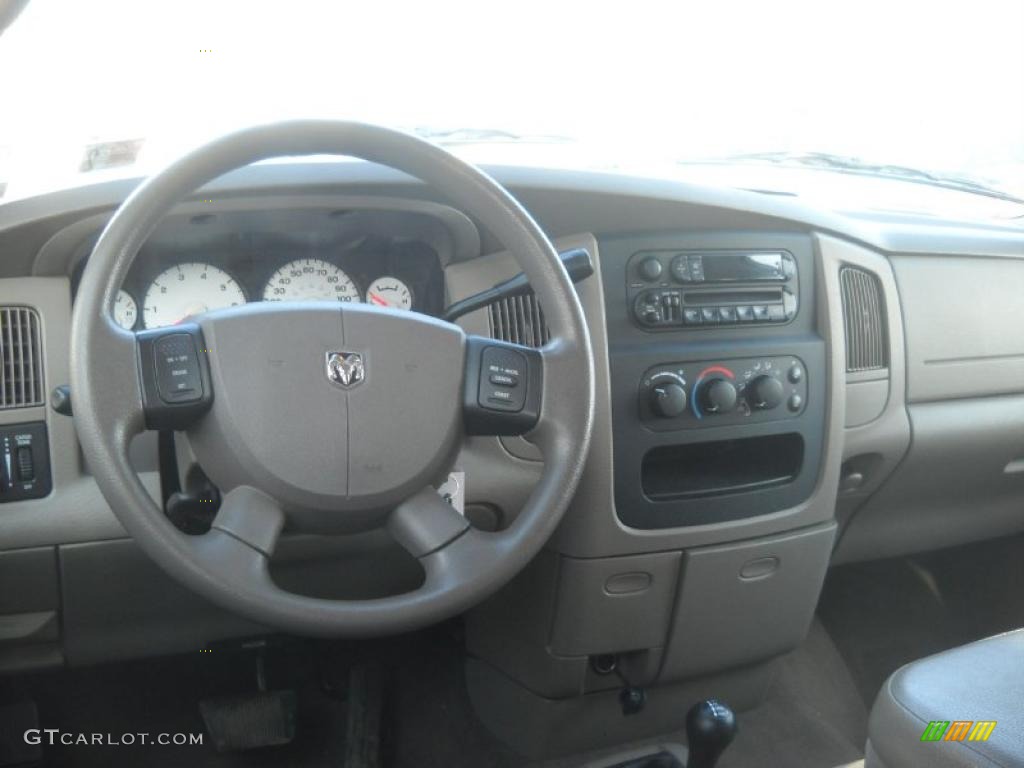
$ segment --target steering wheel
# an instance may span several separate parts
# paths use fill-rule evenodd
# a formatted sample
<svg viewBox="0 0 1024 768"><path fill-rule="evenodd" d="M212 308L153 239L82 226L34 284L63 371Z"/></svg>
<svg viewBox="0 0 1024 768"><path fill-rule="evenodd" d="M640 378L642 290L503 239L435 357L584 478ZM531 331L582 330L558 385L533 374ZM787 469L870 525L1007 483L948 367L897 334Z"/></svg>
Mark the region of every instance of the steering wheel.
<svg viewBox="0 0 1024 768"><path fill-rule="evenodd" d="M369 636L410 630L464 611L506 583L540 550L564 514L581 476L591 437L595 398L591 345L580 302L552 244L525 210L489 176L438 147L404 133L355 122L293 121L243 130L203 146L142 183L112 216L88 260L78 291L72 322L71 380L78 437L96 482L125 529L163 570L188 587L226 609L272 627L309 636ZM207 182L235 168L272 157L318 154L348 155L387 165L423 180L473 216L508 249L524 271L543 306L552 338L539 350L468 335L460 327L420 314L350 303L262 302L210 312L183 324L133 333L121 329L112 319L112 303L135 256L155 227L176 203ZM411 592L369 600L328 600L286 592L273 582L267 565L283 530L337 535L383 526L422 565L425 580ZM517 518L506 528L493 534L475 529L433 489L450 471L466 434L525 434L544 454L543 473ZM186 536L171 524L128 463L128 442L145 429L183 430L201 467L225 495L209 532Z"/></svg>

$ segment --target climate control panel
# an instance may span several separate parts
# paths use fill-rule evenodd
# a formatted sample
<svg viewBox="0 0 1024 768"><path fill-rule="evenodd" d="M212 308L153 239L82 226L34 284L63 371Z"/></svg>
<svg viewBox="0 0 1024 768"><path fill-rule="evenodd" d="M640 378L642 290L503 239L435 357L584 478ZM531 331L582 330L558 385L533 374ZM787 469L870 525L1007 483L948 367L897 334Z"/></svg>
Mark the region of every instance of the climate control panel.
<svg viewBox="0 0 1024 768"><path fill-rule="evenodd" d="M805 409L808 395L807 370L802 360L795 356L773 356L722 361L666 363L647 369L640 383L639 400L640 419L651 429L662 431L694 427L753 423L798 417Z"/></svg>

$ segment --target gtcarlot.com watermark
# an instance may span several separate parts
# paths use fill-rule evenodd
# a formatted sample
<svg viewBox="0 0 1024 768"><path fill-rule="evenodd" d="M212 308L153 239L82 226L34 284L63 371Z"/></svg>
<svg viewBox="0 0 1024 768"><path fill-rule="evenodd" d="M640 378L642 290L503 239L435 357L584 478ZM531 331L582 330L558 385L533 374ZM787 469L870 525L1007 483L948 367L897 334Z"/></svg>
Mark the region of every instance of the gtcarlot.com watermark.
<svg viewBox="0 0 1024 768"><path fill-rule="evenodd" d="M62 731L58 729L29 729L24 732L24 739L27 744L34 745L97 746L130 746L147 745L190 746L203 745L203 733L154 733L144 732L113 734L115 733L78 733Z"/></svg>

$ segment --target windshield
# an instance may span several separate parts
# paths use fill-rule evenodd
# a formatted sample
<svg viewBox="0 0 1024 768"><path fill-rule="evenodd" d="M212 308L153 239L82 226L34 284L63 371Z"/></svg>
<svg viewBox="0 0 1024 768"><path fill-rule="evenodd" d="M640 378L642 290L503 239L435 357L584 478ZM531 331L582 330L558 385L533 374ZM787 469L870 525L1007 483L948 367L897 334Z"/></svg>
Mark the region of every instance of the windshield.
<svg viewBox="0 0 1024 768"><path fill-rule="evenodd" d="M872 176L895 176L884 169L924 172L916 181L964 181L1006 195L1024 198L1024 106L1019 81L1024 68L1024 2L920 3L727 3L461 2L379 3L186 1L142 4L136 0L33 0L0 38L2 118L0 125L0 182L34 191L93 180L105 174L137 175L214 135L253 123L300 117L350 118L418 131L450 145L489 147L472 159L589 166L606 170L642 166L701 180L729 167L728 184L755 188L806 184L756 178L766 167L784 167L819 174L845 170Z"/></svg>

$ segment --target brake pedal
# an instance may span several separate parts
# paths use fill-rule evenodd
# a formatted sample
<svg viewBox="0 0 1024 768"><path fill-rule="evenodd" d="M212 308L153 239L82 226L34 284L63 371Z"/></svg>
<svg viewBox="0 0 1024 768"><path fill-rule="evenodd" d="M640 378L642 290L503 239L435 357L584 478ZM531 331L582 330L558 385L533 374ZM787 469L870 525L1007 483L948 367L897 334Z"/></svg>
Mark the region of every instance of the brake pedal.
<svg viewBox="0 0 1024 768"><path fill-rule="evenodd" d="M267 691L264 657L261 649L256 661L257 692L235 696L206 699L199 702L200 712L217 752L240 751L291 743L296 733L297 697L293 690Z"/></svg>
<svg viewBox="0 0 1024 768"><path fill-rule="evenodd" d="M200 711L215 748L219 752L239 751L290 743L295 736L297 707L295 692L290 690L280 691L260 692L238 696L202 700L199 705Z"/></svg>

